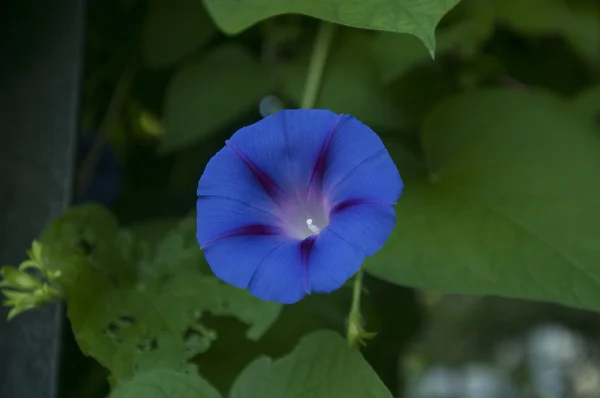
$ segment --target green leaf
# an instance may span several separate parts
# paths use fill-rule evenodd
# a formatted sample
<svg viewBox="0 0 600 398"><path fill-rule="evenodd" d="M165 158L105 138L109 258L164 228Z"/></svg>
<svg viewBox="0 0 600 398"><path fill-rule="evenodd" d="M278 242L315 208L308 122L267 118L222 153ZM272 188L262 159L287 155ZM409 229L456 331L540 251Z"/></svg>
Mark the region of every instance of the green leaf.
<svg viewBox="0 0 600 398"><path fill-rule="evenodd" d="M306 0L302 1L292 0L203 0L216 23L224 32L231 34L239 33L258 22L273 16L290 13L307 15L327 21L348 26L369 29L413 34L421 39L431 54L435 52L435 40L434 31L437 24L444 14L454 7L461 0Z"/></svg>
<svg viewBox="0 0 600 398"><path fill-rule="evenodd" d="M96 205L85 205L73 208L51 224L42 237L44 262L62 271L61 277L54 282L66 291L67 311L77 342L84 353L93 357L112 372L112 376L119 383L129 379L137 373L160 369L185 370L189 359L207 350L219 333L208 329L202 323L204 314L235 316L250 326L246 334L249 339L257 340L275 321L281 308L279 304L258 300L245 291L222 283L211 275L195 238L195 218L191 217L170 224L166 222L146 224L132 230L120 229L109 212Z"/></svg>
<svg viewBox="0 0 600 398"><path fill-rule="evenodd" d="M600 17L597 6L592 4L586 5L582 4L576 5L572 3L568 4L563 0L530 0L526 2L519 0L493 0L489 3L493 6L496 15L499 20L510 25L516 30L528 34L539 36L558 34L563 35L569 43L589 61L598 66L600 62L600 33Z"/></svg>
<svg viewBox="0 0 600 398"><path fill-rule="evenodd" d="M199 0L153 0L145 17L143 33L143 48L146 62L149 67L164 67L175 63L184 57L194 52L209 41L218 31Z"/></svg>
<svg viewBox="0 0 600 398"><path fill-rule="evenodd" d="M293 352L287 356L276 361L263 357L252 362L238 377L229 394L229 398L257 398L267 397L271 398L314 397L332 397L357 398L374 397L391 398L392 396L372 369L358 351L348 347L348 343L337 334L329 331L313 332L304 337Z"/></svg>
<svg viewBox="0 0 600 398"><path fill-rule="evenodd" d="M372 33L344 28L335 39L327 63L315 107L323 109L329 109L339 113L348 113L353 115L363 122L375 127L397 129L402 123L402 116L393 102L389 92L385 91L379 80L377 66L374 61L371 47ZM305 83L311 49L307 49L286 66L284 77L284 92L298 104L301 100Z"/></svg>
<svg viewBox="0 0 600 398"><path fill-rule="evenodd" d="M437 44L436 53L441 54L451 51L455 51L466 57L473 56L484 42L494 33L494 17L490 5L486 2L474 0L470 1L464 1L450 13L462 13L461 18L449 26L439 27L436 33ZM372 44L375 58L380 70L381 79L384 83L388 83L397 78L409 69L421 63L431 61L428 53L414 36L384 32L378 32Z"/></svg>
<svg viewBox="0 0 600 398"><path fill-rule="evenodd" d="M571 105L574 111L580 113L582 117L587 119L589 123L594 125L598 128L600 128L600 85L597 85L589 87L581 93Z"/></svg>
<svg viewBox="0 0 600 398"><path fill-rule="evenodd" d="M253 56L242 47L232 44L226 44L216 48L184 66L174 77L168 90L165 107L165 137L160 148L162 153L168 153L198 142L209 136L255 106L257 110L261 98L270 91L270 81L268 71Z"/></svg>
<svg viewBox="0 0 600 398"><path fill-rule="evenodd" d="M42 262L50 273L56 273L60 275L54 282L64 291L67 296L87 294L91 299L99 291L103 290L115 284L130 284L134 281L136 271L134 267L127 263L126 253L132 250L133 244L133 238L129 232L124 230L119 230L117 221L109 211L96 204L87 204L70 209L49 225L43 233L40 241L42 248Z"/></svg>
<svg viewBox="0 0 600 398"><path fill-rule="evenodd" d="M170 370L159 370L140 374L128 382L121 385L110 394L110 398L206 398L221 398L220 394L207 382L195 374L181 373Z"/></svg>
<svg viewBox="0 0 600 398"><path fill-rule="evenodd" d="M136 251L133 255L137 263L140 279L156 279L167 278L181 270L199 271L203 274L212 274L199 248L196 238L196 217L187 217L182 219L155 220L132 226L132 232L136 238Z"/></svg>
<svg viewBox="0 0 600 398"><path fill-rule="evenodd" d="M427 163L421 168L405 164L403 154L394 155L407 185L398 205L398 226L382 250L367 263L368 271L386 280L400 284L452 293L485 294L548 301L600 311L600 214L598 208L600 165L600 137L586 118L564 101L546 93L491 90L460 95L441 104L426 121L421 135Z"/></svg>

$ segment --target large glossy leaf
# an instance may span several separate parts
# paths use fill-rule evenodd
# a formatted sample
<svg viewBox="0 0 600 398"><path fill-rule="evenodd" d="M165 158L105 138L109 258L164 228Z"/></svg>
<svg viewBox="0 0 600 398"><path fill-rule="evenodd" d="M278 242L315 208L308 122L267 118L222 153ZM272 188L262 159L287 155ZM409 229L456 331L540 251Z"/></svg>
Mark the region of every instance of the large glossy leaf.
<svg viewBox="0 0 600 398"><path fill-rule="evenodd" d="M230 392L229 398L261 398L328 397L361 398L391 398L392 396L376 374L358 351L350 348L347 343L338 334L328 331L312 333L303 338L293 352L284 358L274 361L266 357L255 360L239 375Z"/></svg>
<svg viewBox="0 0 600 398"><path fill-rule="evenodd" d="M405 154L397 154L396 159L406 180L405 192L398 205L398 226L382 251L369 261L368 270L380 277L400 284L448 292L497 295L550 301L600 311L600 213L597 208L600 191L600 138L590 118L571 104L546 93L526 93L507 90L493 90L469 93L447 100L432 113L425 124L422 139L427 161L420 169L405 163Z"/></svg>
<svg viewBox="0 0 600 398"><path fill-rule="evenodd" d="M461 0L302 0L203 0L217 25L227 33L235 34L266 18L282 14L290 13L303 14L339 24L355 27L412 34L420 38L431 53L435 51L435 38L434 31L437 24L444 14L454 7Z"/></svg>
<svg viewBox="0 0 600 398"><path fill-rule="evenodd" d="M270 81L268 72L245 48L232 44L226 44L218 47L185 65L174 77L168 90L165 107L165 123L166 133L160 149L164 153L174 151L198 142L215 132L254 106L258 109L259 100L270 91Z"/></svg>

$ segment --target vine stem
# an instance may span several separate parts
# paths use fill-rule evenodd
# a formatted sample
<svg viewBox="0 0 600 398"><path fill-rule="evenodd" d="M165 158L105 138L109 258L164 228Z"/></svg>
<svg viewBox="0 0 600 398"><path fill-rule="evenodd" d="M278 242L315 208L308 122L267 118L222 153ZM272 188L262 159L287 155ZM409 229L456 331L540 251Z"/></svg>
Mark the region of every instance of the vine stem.
<svg viewBox="0 0 600 398"><path fill-rule="evenodd" d="M357 347L358 345L363 343L363 338L369 338L370 334L365 333L362 327L362 317L360 309L362 289L363 273L362 266L354 277L352 301L350 312L348 317L347 340L350 347Z"/></svg>
<svg viewBox="0 0 600 398"><path fill-rule="evenodd" d="M360 306L362 289L363 271L361 267L355 276L354 280L353 289L353 293L351 309L351 315L356 314L360 314Z"/></svg>
<svg viewBox="0 0 600 398"><path fill-rule="evenodd" d="M320 24L319 31L316 38L311 58L305 83L303 95L301 103L301 108L308 109L312 109L315 105L320 87L321 81L330 47L334 36L336 25L330 22L322 21Z"/></svg>

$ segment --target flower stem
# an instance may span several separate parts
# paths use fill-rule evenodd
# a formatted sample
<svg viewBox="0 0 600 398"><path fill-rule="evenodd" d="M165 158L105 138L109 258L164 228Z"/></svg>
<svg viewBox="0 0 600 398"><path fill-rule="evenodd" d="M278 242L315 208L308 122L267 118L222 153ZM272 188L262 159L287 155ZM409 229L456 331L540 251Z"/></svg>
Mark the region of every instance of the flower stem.
<svg viewBox="0 0 600 398"><path fill-rule="evenodd" d="M354 278L352 302L348 320L347 339L350 347L356 347L360 344L364 344L364 339L368 339L374 337L375 334L365 332L362 325L362 316L360 310L360 306L362 290L363 272L362 267L357 273Z"/></svg>
<svg viewBox="0 0 600 398"><path fill-rule="evenodd" d="M301 108L309 109L313 108L316 102L327 57L332 43L336 25L329 22L321 21L319 31L315 43L312 54L305 83L303 96L301 104Z"/></svg>

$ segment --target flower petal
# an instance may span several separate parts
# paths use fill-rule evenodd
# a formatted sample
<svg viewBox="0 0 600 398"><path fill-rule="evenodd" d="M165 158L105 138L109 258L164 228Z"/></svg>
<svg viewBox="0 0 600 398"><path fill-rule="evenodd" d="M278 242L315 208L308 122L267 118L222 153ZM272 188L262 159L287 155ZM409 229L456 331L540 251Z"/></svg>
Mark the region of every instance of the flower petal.
<svg viewBox="0 0 600 398"><path fill-rule="evenodd" d="M384 203L393 204L399 199L403 188L403 184L397 168L384 147L378 153L366 158L352 169L350 169L342 179L337 176L328 180L328 184L326 188L327 194L330 204L334 207L344 202L351 200L376 201Z"/></svg>
<svg viewBox="0 0 600 398"><path fill-rule="evenodd" d="M324 142L339 118L337 114L324 110L310 110L299 109L295 110L282 110L254 124L238 130L230 139L231 144L242 152L277 183L287 194L292 194L305 191L307 187L318 156Z"/></svg>
<svg viewBox="0 0 600 398"><path fill-rule="evenodd" d="M282 233L280 226L282 222L280 219L270 213L246 203L233 199L218 197L200 197L197 202L197 240L202 248L208 247L215 242L222 239L235 236L254 235L258 236L271 235L278 235Z"/></svg>
<svg viewBox="0 0 600 398"><path fill-rule="evenodd" d="M297 240L288 240L281 243L270 252L260 263L248 287L251 294L260 299L288 304L292 304L298 301L307 294L306 283L307 278L306 269L302 262L302 257L301 242Z"/></svg>
<svg viewBox="0 0 600 398"><path fill-rule="evenodd" d="M226 146L210 159L198 184L197 195L201 197L205 196L212 197L219 197L228 198L250 204L261 209L268 211L272 211L277 207L268 194L255 178L252 172L235 152L232 148Z"/></svg>
<svg viewBox="0 0 600 398"><path fill-rule="evenodd" d="M214 274L222 280L240 288L247 288L252 277L263 259L280 244L290 240L281 235L280 220L266 211L256 208L251 205L233 199L217 197L200 197L197 202L197 239L203 249L206 259Z"/></svg>
<svg viewBox="0 0 600 398"><path fill-rule="evenodd" d="M321 293L327 293L335 290L339 288L353 275L358 271L364 260L364 252L340 237L329 228L325 228L318 236L309 254L308 269L309 283L312 292Z"/></svg>
<svg viewBox="0 0 600 398"><path fill-rule="evenodd" d="M331 211L330 218L330 223L329 228L336 234L363 251L366 255L370 256L374 254L382 247L394 228L396 221L393 205L358 200L353 201L343 202Z"/></svg>
<svg viewBox="0 0 600 398"><path fill-rule="evenodd" d="M232 285L243 289L247 288L260 263L276 248L283 243L289 241L279 236L264 236L247 235L229 237L215 241L207 246L204 250L205 257L215 275L220 279Z"/></svg>
<svg viewBox="0 0 600 398"><path fill-rule="evenodd" d="M375 199L383 201L395 202L399 198L403 185L397 168L391 159L381 139L368 127L351 116L345 115L336 133L332 137L329 150L327 167L324 178L324 190L332 205L348 199Z"/></svg>

